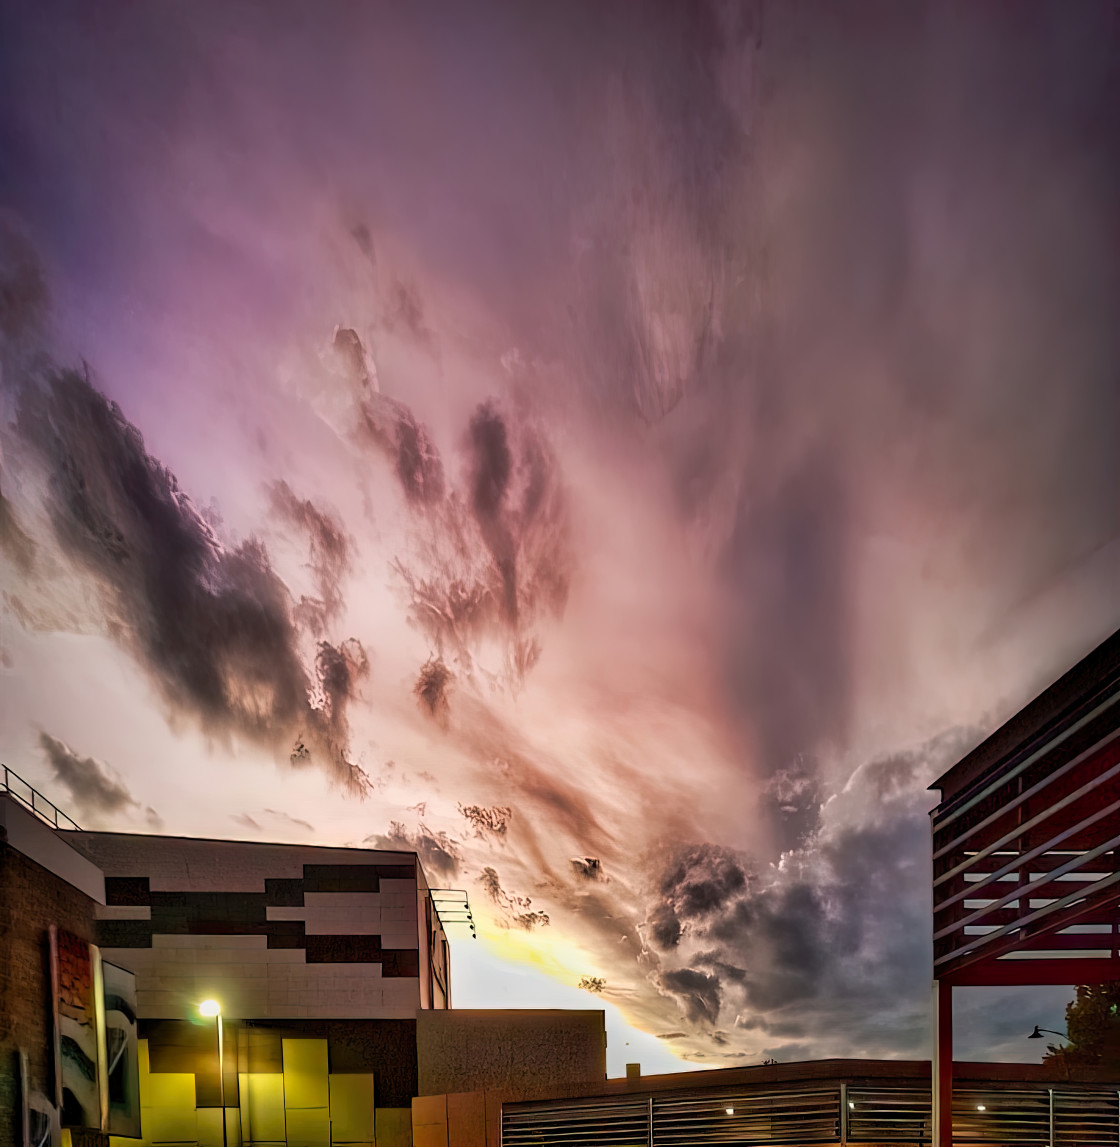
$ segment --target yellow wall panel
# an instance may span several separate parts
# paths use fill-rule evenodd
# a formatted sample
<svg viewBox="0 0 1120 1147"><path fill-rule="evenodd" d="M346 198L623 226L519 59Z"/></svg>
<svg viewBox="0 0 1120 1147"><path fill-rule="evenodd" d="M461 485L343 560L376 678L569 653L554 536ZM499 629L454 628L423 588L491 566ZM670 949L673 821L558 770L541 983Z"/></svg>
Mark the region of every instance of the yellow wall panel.
<svg viewBox="0 0 1120 1147"><path fill-rule="evenodd" d="M330 1126L327 1108L310 1109L304 1108L287 1110L287 1147L330 1147Z"/></svg>
<svg viewBox="0 0 1120 1147"><path fill-rule="evenodd" d="M197 1140L199 1147L223 1147L221 1120L221 1108L199 1108L197 1112ZM226 1108L226 1144L230 1147L241 1147L240 1114L238 1108Z"/></svg>
<svg viewBox="0 0 1120 1147"><path fill-rule="evenodd" d="M188 1073L151 1073L142 1078L142 1084L146 1081L146 1097L142 1089L141 1121L146 1141L152 1144L171 1143L197 1143L197 1124L195 1112L195 1076Z"/></svg>
<svg viewBox="0 0 1120 1147"><path fill-rule="evenodd" d="M197 1134L199 1147L222 1147L222 1132L219 1108L202 1108L197 1110Z"/></svg>
<svg viewBox="0 0 1120 1147"><path fill-rule="evenodd" d="M331 1138L333 1143L372 1143L374 1136L374 1082L372 1074L331 1074L329 1079Z"/></svg>
<svg viewBox="0 0 1120 1147"><path fill-rule="evenodd" d="M284 1142L286 1138L284 1076L276 1073L247 1073L240 1076L240 1094L244 1115L246 1140L255 1144Z"/></svg>
<svg viewBox="0 0 1120 1147"><path fill-rule="evenodd" d="M282 1043L285 1086L285 1106L290 1109L327 1108L329 1103L327 1041L323 1039L284 1039Z"/></svg>

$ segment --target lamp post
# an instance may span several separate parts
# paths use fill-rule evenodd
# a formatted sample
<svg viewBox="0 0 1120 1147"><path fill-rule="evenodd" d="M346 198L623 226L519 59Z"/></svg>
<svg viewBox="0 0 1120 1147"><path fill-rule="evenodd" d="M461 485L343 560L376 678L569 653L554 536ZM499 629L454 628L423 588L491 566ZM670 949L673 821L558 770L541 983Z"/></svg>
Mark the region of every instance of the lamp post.
<svg viewBox="0 0 1120 1147"><path fill-rule="evenodd" d="M223 1036L223 1028L220 1004L215 1000L209 999L202 1002L199 1007L200 1014L208 1018L213 1017L216 1021L219 1074L219 1083L222 1135L222 1141L223 1147L228 1147L227 1138L224 1080Z"/></svg>
<svg viewBox="0 0 1120 1147"><path fill-rule="evenodd" d="M1069 1037L1063 1033L1050 1029L1041 1028L1036 1024L1034 1029L1027 1038L1036 1039L1043 1038L1042 1033L1054 1034L1070 1043Z"/></svg>

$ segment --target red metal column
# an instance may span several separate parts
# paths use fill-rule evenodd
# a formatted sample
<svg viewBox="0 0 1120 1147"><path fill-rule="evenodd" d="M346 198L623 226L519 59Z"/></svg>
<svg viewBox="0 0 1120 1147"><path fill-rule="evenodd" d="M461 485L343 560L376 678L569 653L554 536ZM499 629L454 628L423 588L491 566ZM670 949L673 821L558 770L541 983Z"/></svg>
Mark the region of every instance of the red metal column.
<svg viewBox="0 0 1120 1147"><path fill-rule="evenodd" d="M953 1046L952 985L936 979L933 983L934 1043L932 1062L932 1108L933 1114L932 1147L952 1147Z"/></svg>

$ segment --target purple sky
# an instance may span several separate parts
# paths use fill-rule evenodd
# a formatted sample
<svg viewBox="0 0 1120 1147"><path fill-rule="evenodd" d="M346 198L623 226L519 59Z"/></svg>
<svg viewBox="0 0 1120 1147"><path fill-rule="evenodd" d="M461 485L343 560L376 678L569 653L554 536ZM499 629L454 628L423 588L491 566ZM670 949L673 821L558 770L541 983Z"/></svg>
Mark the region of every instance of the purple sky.
<svg viewBox="0 0 1120 1147"><path fill-rule="evenodd" d="M626 1020L697 1064L824 1055L926 1053L929 966L927 784L1119 624L1120 165L1115 134L1119 16L1115 4L747 4L508 3L95 5L48 1L0 13L1 757L89 826L418 848L433 881L469 889L485 935L458 1003L503 1003L502 961L514 960L545 1004L595 976ZM969 996L957 1053L1027 1058L1022 1018L1060 1028L1063 989L1019 997Z"/></svg>

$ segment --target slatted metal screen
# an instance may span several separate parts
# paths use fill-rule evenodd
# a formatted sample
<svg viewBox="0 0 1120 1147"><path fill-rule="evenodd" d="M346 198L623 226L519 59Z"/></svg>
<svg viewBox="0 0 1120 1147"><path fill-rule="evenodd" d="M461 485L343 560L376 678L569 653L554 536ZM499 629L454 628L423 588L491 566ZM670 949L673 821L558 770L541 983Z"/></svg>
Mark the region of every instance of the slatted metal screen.
<svg viewBox="0 0 1120 1147"><path fill-rule="evenodd" d="M1058 1090L1054 1094L1054 1112L1053 1119L1055 1147L1115 1147L1120 1141L1120 1094L1116 1093L1069 1093Z"/></svg>
<svg viewBox="0 0 1120 1147"><path fill-rule="evenodd" d="M1043 1147L1050 1143L1050 1094L1046 1091L1037 1090L987 1089L982 1090L960 1089L954 1092L953 1113L953 1143L968 1144L1039 1145Z"/></svg>
<svg viewBox="0 0 1120 1147"><path fill-rule="evenodd" d="M894 1088L848 1087L847 1094L848 1141L856 1143L914 1143L929 1142L931 1135L931 1093L929 1087L912 1089Z"/></svg>
<svg viewBox="0 0 1120 1147"><path fill-rule="evenodd" d="M648 1100L626 1100L576 1101L503 1108L502 1139L503 1147L522 1147L547 1145L560 1147L649 1147L649 1107Z"/></svg>
<svg viewBox="0 0 1120 1147"><path fill-rule="evenodd" d="M729 1144L733 1143L800 1144L836 1142L839 1136L840 1098L838 1088L812 1091L778 1091L762 1094L742 1091L720 1090L680 1097L652 1097L653 1142L666 1147L681 1147L692 1144Z"/></svg>
<svg viewBox="0 0 1120 1147"><path fill-rule="evenodd" d="M852 1085L811 1089L759 1090L718 1088L638 1098L631 1096L508 1105L503 1109L503 1147L700 1147L707 1144L784 1145L828 1143L929 1144L931 1139L931 1102L929 1088ZM1120 1146L1120 1095L1110 1088L987 1088L960 1088L954 1095L953 1142L971 1147L1114 1147Z"/></svg>

